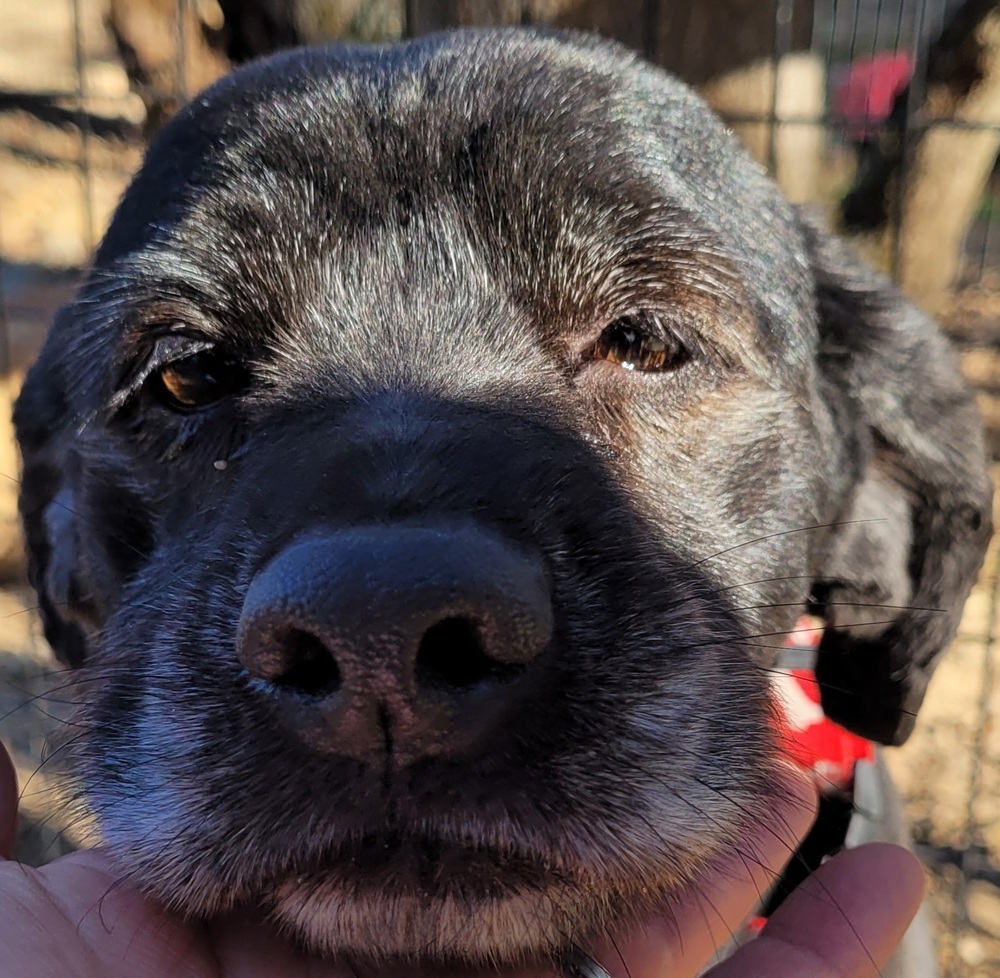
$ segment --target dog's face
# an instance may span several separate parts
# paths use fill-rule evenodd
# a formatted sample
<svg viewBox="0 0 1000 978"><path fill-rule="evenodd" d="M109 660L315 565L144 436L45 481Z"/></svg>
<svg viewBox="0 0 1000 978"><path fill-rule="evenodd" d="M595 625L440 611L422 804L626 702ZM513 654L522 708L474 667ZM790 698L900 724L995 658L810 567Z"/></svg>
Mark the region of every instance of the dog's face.
<svg viewBox="0 0 1000 978"><path fill-rule="evenodd" d="M241 903L261 905L313 947L350 953L508 960L552 950L661 899L738 835L768 798L772 753L766 666L781 637L807 606L828 618L819 667L827 710L856 730L889 743L902 740L978 566L989 530L989 493L973 405L933 324L789 208L696 98L675 81L598 41L513 31L448 35L393 48L298 51L241 70L198 99L164 130L121 206L79 298L62 312L16 409L25 465L22 510L48 636L63 659L81 670L76 770L112 854L149 890L178 909L204 915Z"/></svg>

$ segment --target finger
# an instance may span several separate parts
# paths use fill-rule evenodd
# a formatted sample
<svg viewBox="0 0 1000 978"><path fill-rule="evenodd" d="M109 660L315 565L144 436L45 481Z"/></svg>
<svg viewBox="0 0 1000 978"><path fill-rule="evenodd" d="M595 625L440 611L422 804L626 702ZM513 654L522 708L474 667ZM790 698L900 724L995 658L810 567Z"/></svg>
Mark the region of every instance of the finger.
<svg viewBox="0 0 1000 978"><path fill-rule="evenodd" d="M250 913L235 913L211 925L213 949L223 974L251 978L272 978L277 975L286 978L359 978L359 973L375 975L380 972L370 971L359 972L347 964L304 957L287 938L282 938L269 923L265 922L259 915Z"/></svg>
<svg viewBox="0 0 1000 978"><path fill-rule="evenodd" d="M0 860L12 858L17 830L17 815L18 795L16 775L12 760L4 747L0 743Z"/></svg>
<svg viewBox="0 0 1000 978"><path fill-rule="evenodd" d="M725 945L770 888L811 825L815 815L816 795L813 785L798 770L782 767L774 791L773 803L763 808L766 813L750 837L728 851L697 883L684 889L671 903L670 912L647 921L630 934L596 949L595 957L615 978L660 978L664 975L683 976L696 975L719 947Z"/></svg>
<svg viewBox="0 0 1000 978"><path fill-rule="evenodd" d="M730 959L709 972L704 978L746 978L751 975L765 975L772 978L876 978L895 950L920 906L924 885L923 869L913 855L900 847L878 843L845 851L826 864L804 882L777 912L758 938L738 950Z"/></svg>

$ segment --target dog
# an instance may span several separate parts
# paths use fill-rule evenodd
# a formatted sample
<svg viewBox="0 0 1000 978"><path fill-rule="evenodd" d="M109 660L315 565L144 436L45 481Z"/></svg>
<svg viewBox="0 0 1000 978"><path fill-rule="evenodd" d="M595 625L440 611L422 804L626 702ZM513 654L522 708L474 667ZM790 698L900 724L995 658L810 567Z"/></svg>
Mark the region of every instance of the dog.
<svg viewBox="0 0 1000 978"><path fill-rule="evenodd" d="M903 742L980 565L991 528L991 496L975 403L937 326L805 213L793 209L694 93L617 45L583 35L516 29L454 32L394 45L292 50L246 66L197 97L160 132L118 209L77 298L60 312L14 409L24 466L20 509L47 639L79 678L73 768L113 860L168 908L201 917L252 904L315 952L369 959L509 963L551 956L661 903L744 834L773 796L776 746L767 673L782 639L806 609L827 623L816 666L827 715L882 745Z"/></svg>

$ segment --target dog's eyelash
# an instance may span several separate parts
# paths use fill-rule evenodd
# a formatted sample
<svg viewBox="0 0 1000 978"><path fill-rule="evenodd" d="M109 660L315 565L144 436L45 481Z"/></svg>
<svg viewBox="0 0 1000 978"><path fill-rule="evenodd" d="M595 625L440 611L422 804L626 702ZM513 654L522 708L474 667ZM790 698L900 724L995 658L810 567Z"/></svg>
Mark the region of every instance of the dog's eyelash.
<svg viewBox="0 0 1000 978"><path fill-rule="evenodd" d="M213 342L184 335L172 334L158 338L146 357L136 364L126 373L109 405L112 413L121 409L143 390L147 390L165 406L181 413L190 413L213 403L245 385L247 378L247 370Z"/></svg>
<svg viewBox="0 0 1000 978"><path fill-rule="evenodd" d="M108 405L113 414L130 402L156 372L172 361L211 349L214 345L206 340L194 340L189 337L178 335L167 335L158 339L149 351L147 355L130 363L124 370L116 386L116 391Z"/></svg>

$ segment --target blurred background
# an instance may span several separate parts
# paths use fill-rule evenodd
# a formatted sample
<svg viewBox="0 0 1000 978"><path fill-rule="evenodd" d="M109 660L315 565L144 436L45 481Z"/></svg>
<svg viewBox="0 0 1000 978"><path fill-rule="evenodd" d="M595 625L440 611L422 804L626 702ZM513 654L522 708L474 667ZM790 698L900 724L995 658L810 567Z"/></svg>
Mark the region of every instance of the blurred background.
<svg viewBox="0 0 1000 978"><path fill-rule="evenodd" d="M958 345L966 375L977 388L995 459L1000 451L1000 97L1000 3L995 0L248 0L0 0L0 737L12 747L25 793L21 853L32 862L45 861L78 844L87 831L56 794L58 749L49 737L64 724L68 697L39 632L24 574L16 514L18 460L10 429L9 404L56 308L67 299L149 138L191 94L244 60L290 45L341 38L393 40L457 24L548 23L594 30L621 41L696 86L795 202L813 204L874 263L895 277L909 297L937 315ZM942 970L953 978L1000 976L1000 733L996 725L997 552L994 546L965 614L958 641L937 674L914 738L889 758L907 803L919 852L931 871L933 915Z"/></svg>

